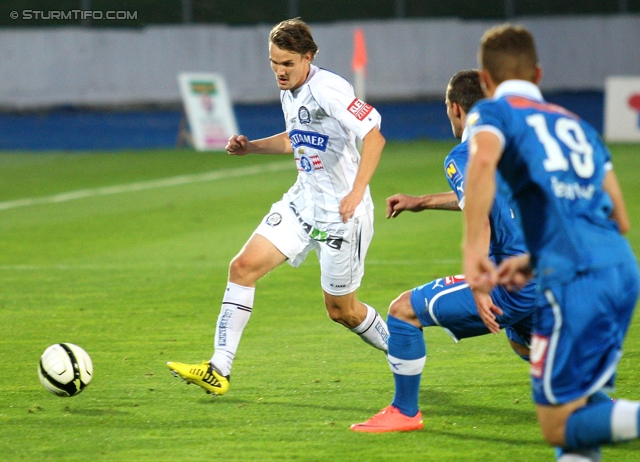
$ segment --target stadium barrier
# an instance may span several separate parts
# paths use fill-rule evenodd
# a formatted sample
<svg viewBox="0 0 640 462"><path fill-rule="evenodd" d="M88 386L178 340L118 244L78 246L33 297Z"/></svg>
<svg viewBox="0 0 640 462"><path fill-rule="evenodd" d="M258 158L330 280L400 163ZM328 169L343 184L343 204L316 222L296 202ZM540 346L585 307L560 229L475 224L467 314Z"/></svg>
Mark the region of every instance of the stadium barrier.
<svg viewBox="0 0 640 462"><path fill-rule="evenodd" d="M105 150L174 148L178 145L185 146L184 140L178 139L185 122L184 114L180 104L170 108L163 108L127 110L106 110L66 107L61 107L39 112L0 113L0 150ZM394 102L372 102L383 116L382 132L389 141L408 141L422 139L453 140L450 124L445 112L444 96L437 99ZM284 121L280 103L236 104L234 110L240 132L252 138L262 138L284 130ZM549 101L565 106L592 124L602 133L603 121L603 93L598 91L550 93L546 95Z"/></svg>
<svg viewBox="0 0 640 462"><path fill-rule="evenodd" d="M640 142L640 77L629 77L613 76L607 79L605 86L605 112L604 135L606 141L613 142Z"/></svg>

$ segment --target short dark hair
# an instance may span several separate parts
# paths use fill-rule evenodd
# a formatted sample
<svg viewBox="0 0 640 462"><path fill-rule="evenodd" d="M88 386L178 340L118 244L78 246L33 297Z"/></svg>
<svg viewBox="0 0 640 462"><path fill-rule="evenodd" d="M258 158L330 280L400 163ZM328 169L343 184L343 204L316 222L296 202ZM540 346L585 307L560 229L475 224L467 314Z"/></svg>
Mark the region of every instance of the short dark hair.
<svg viewBox="0 0 640 462"><path fill-rule="evenodd" d="M450 103L458 103L465 112L469 112L472 106L478 101L484 98L484 96L480 82L479 73L477 70L464 70L455 74L451 79L448 85L446 96Z"/></svg>
<svg viewBox="0 0 640 462"><path fill-rule="evenodd" d="M318 51L318 47L313 39L310 28L301 18L293 18L281 22L272 29L269 36L269 42L281 49L294 53L303 55L310 52L313 61Z"/></svg>
<svg viewBox="0 0 640 462"><path fill-rule="evenodd" d="M489 73L495 84L499 84L506 80L513 79L520 79L535 82L537 73L538 59L533 35L524 27L507 23L491 28L484 33L481 40L478 59L481 67Z"/></svg>

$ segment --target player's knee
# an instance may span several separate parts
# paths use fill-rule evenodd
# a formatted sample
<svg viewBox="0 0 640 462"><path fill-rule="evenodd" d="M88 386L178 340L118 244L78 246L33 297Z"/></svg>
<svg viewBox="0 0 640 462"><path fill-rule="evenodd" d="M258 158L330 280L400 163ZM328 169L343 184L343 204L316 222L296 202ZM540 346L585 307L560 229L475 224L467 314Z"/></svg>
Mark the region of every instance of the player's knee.
<svg viewBox="0 0 640 462"><path fill-rule="evenodd" d="M358 318L363 316L358 316L358 303L353 300L336 297L331 297L325 296L325 307L331 320L344 326L350 328L357 327L363 320Z"/></svg>
<svg viewBox="0 0 640 462"><path fill-rule="evenodd" d="M406 321L411 321L416 319L415 313L411 304L411 292L406 292L402 294L391 303L389 309L389 315L401 320Z"/></svg>
<svg viewBox="0 0 640 462"><path fill-rule="evenodd" d="M357 319L347 310L340 304L325 300L325 305L328 315L332 321L343 325L347 327L352 327L357 324Z"/></svg>
<svg viewBox="0 0 640 462"><path fill-rule="evenodd" d="M564 427L552 426L554 427L542 427L542 431L543 437L546 443L552 446L558 447L562 447L565 443L564 432Z"/></svg>
<svg viewBox="0 0 640 462"><path fill-rule="evenodd" d="M252 259L243 254L240 254L231 261L229 268L229 280L242 284L248 285L253 282L254 282L256 270L255 265Z"/></svg>
<svg viewBox="0 0 640 462"><path fill-rule="evenodd" d="M243 274L247 272L248 267L248 263L244 257L238 254L230 263L229 272L231 276L238 276Z"/></svg>
<svg viewBox="0 0 640 462"><path fill-rule="evenodd" d="M566 408L566 406L554 406L550 407L546 406L537 406L537 415L543 437L546 443L552 446L563 447L565 444L565 431L567 418L571 414Z"/></svg>
<svg viewBox="0 0 640 462"><path fill-rule="evenodd" d="M330 319L335 322L337 323L344 324L345 320L342 312L334 306L332 305L330 306L326 306L327 313Z"/></svg>

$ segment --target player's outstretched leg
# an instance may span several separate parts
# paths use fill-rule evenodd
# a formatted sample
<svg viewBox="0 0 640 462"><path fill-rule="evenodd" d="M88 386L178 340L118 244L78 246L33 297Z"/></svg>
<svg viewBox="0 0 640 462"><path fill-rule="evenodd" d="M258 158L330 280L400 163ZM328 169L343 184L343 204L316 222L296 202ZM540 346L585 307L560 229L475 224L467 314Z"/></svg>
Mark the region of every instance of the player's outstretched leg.
<svg viewBox="0 0 640 462"><path fill-rule="evenodd" d="M389 315L387 321L390 334L388 360L395 379L396 391L392 404L381 411L365 422L351 425L351 431L376 433L419 430L423 428L423 419L418 407L418 398L421 375L426 359L426 347L421 329L411 324Z"/></svg>
<svg viewBox="0 0 640 462"><path fill-rule="evenodd" d="M368 305L357 300L356 291L343 295L333 295L324 290L324 297L325 307L329 316L333 321L343 325L359 336L364 342L382 351L386 352L388 348L387 344L389 335L387 325L375 309Z"/></svg>
<svg viewBox="0 0 640 462"><path fill-rule="evenodd" d="M186 364L173 362L166 363L174 375L182 378L188 383L193 383L203 388L209 393L220 395L225 394L229 387L230 372L243 330L248 322L253 307L255 288L242 286L228 281L216 329L214 347L214 353L211 361L198 364Z"/></svg>

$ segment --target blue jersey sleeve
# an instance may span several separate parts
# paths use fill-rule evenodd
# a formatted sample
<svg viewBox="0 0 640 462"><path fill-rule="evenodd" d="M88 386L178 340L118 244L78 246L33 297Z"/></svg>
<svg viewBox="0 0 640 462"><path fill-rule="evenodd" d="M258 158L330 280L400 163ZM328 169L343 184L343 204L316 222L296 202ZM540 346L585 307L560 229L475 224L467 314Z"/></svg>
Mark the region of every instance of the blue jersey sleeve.
<svg viewBox="0 0 640 462"><path fill-rule="evenodd" d="M464 209L464 177L468 156L467 142L463 142L455 147L446 158L444 164L445 176L452 191L456 193L460 207Z"/></svg>

